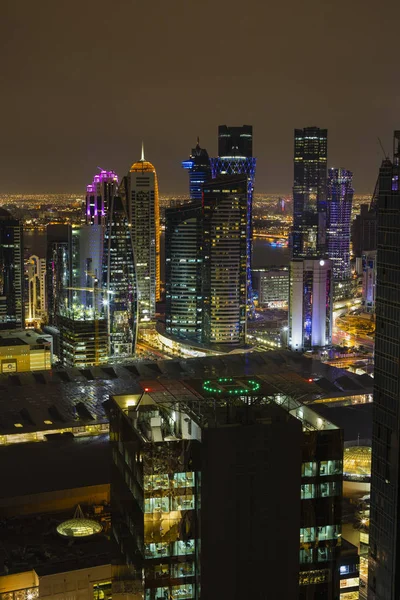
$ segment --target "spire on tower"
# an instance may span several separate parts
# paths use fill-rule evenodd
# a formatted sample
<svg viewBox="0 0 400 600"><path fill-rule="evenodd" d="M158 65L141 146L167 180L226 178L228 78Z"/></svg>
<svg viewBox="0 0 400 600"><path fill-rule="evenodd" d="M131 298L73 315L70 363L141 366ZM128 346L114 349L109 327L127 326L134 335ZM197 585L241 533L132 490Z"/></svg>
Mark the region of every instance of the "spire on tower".
<svg viewBox="0 0 400 600"><path fill-rule="evenodd" d="M140 161L143 162L145 161L144 152L144 144L142 140L141 158Z"/></svg>

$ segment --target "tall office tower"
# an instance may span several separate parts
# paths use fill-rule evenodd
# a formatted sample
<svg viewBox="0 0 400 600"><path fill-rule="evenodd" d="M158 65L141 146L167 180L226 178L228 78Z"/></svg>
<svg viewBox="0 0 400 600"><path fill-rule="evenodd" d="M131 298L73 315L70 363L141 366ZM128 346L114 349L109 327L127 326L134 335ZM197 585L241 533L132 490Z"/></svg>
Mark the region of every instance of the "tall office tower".
<svg viewBox="0 0 400 600"><path fill-rule="evenodd" d="M26 264L27 300L25 311L25 316L27 320L32 321L45 317L46 313L46 260L35 255L31 255Z"/></svg>
<svg viewBox="0 0 400 600"><path fill-rule="evenodd" d="M91 224L89 225L82 225L72 230L72 251L73 273L73 285L76 289L74 294L79 298L79 302L86 307L94 306L94 299L93 290L97 283L102 280L102 271L105 228L105 224ZM96 305L99 311L101 308L101 301L100 294L95 295L97 300ZM110 199L109 207L113 199Z"/></svg>
<svg viewBox="0 0 400 600"><path fill-rule="evenodd" d="M146 389L112 398L109 406L112 453L111 500L113 519L113 535L120 552L115 558L115 588L129 585L133 599L179 598L217 600L224 598L267 598L336 600L339 596L339 573L338 554L340 549L343 439L341 430L292 398L272 391L272 387L260 377L247 377L240 367L236 377L210 377L206 380L146 381ZM223 498L222 510L215 508Z"/></svg>
<svg viewBox="0 0 400 600"><path fill-rule="evenodd" d="M188 160L182 162L182 167L189 171L189 184L190 198L193 200L200 200L202 197L202 185L211 178L211 169L209 156L207 150L200 147L199 142L199 138L197 138L197 143L195 148L193 148Z"/></svg>
<svg viewBox="0 0 400 600"><path fill-rule="evenodd" d="M327 158L327 130L316 127L309 127L304 129L296 129L294 141L294 175L293 198L293 224L291 240L292 252L292 258L323 258L326 254L326 210Z"/></svg>
<svg viewBox="0 0 400 600"><path fill-rule="evenodd" d="M57 317L60 312L61 303L66 302L69 306L70 298L70 290L65 290L73 285L72 271L72 229L70 225L65 225L57 224L55 225L47 225L46 232L46 293L49 325L57 325Z"/></svg>
<svg viewBox="0 0 400 600"><path fill-rule="evenodd" d="M400 573L399 569L400 551L400 477L399 473L400 399L400 372L399 368L400 350L400 279L399 275L400 255L399 235L400 231L400 131L394 131L394 154L393 161L386 159L380 167L377 230L377 244L376 326L375 349L371 493L370 548L369 575L368 579L369 593L368 598L374 600L397 600L400 596Z"/></svg>
<svg viewBox="0 0 400 600"><path fill-rule="evenodd" d="M247 320L246 316L247 296L248 240L247 234L248 194L247 175L224 175L203 185L203 251L202 274L203 324L203 342L222 344L230 343L245 344Z"/></svg>
<svg viewBox="0 0 400 600"><path fill-rule="evenodd" d="M10 213L4 209L0 207L0 329L20 329L24 327L24 296L23 292L24 286L23 243L23 230L21 222L17 219L14 219Z"/></svg>
<svg viewBox="0 0 400 600"><path fill-rule="evenodd" d="M104 241L103 264L103 278L102 285L108 321L109 335L109 358L129 357L133 355L135 351L137 322L137 288L133 245L130 225L127 210L121 197L115 196L111 200Z"/></svg>
<svg viewBox="0 0 400 600"><path fill-rule="evenodd" d="M377 250L365 252L362 257L362 267L363 271L362 286L362 294L364 310L371 313L375 312L376 288L376 279L377 271L376 267L377 255Z"/></svg>
<svg viewBox="0 0 400 600"><path fill-rule="evenodd" d="M203 235L202 222L202 200L198 200L165 210L166 227L165 232L165 268L166 290L166 333L174 335L184 335L201 342L202 320L202 239Z"/></svg>
<svg viewBox="0 0 400 600"><path fill-rule="evenodd" d="M332 263L328 260L320 259L310 259L304 260L299 259L291 261L290 266L289 313L289 346L292 350L301 351L315 347L323 347L331 343L332 329L332 309L333 305L332 294Z"/></svg>
<svg viewBox="0 0 400 600"><path fill-rule="evenodd" d="M132 235L136 265L136 272L138 291L138 322L139 326L155 319L156 303L160 297L160 227L158 183L156 171L153 165L145 160L143 146L142 147L141 159L133 164L127 177L121 186L126 195L129 219L132 227Z"/></svg>
<svg viewBox="0 0 400 600"><path fill-rule="evenodd" d="M212 178L227 174L245 174L247 177L247 203L246 228L247 250L247 299L248 309L251 315L254 313L251 270L252 252L252 203L254 188L256 165L256 158L253 157L252 146L252 139L253 137L252 126L246 125L239 127L229 127L223 124L218 131L218 158L211 158Z"/></svg>
<svg viewBox="0 0 400 600"><path fill-rule="evenodd" d="M350 243L351 235L351 215L353 195L352 180L352 174L349 170L331 168L328 173L327 196L327 243L328 257L331 262L334 287L334 298L338 299L341 297L350 297L351 293Z"/></svg>
<svg viewBox="0 0 400 600"><path fill-rule="evenodd" d="M378 178L370 204L363 204L360 208L360 212L353 221L351 227L352 248L354 256L357 258L361 257L365 251L375 251L377 248L377 211L379 192L379 176ZM384 159L381 166L385 165L386 159Z"/></svg>
<svg viewBox="0 0 400 600"><path fill-rule="evenodd" d="M100 172L94 176L92 184L87 186L86 201L86 224L99 225L104 224L104 220L106 216L112 197L117 194L118 182L118 177L114 171L107 171L100 168Z"/></svg>

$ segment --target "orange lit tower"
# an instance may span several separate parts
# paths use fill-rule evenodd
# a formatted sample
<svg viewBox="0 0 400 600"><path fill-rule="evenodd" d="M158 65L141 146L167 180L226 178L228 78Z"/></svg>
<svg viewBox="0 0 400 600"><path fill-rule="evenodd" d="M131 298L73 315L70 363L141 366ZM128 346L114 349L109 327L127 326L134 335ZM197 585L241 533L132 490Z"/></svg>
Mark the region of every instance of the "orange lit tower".
<svg viewBox="0 0 400 600"><path fill-rule="evenodd" d="M141 159L131 166L126 185L127 202L132 230L132 235L134 248L138 291L138 313L139 325L154 320L156 309L156 302L160 296L160 227L158 181L155 167L144 158L144 150L142 145Z"/></svg>

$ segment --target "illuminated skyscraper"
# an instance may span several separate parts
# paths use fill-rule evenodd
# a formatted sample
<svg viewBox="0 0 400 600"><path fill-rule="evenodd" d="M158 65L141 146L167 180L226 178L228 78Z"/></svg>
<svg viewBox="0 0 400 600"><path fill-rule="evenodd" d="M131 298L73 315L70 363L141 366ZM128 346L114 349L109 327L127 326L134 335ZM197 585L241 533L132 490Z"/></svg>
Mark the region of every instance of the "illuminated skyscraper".
<svg viewBox="0 0 400 600"><path fill-rule="evenodd" d="M290 262L289 315L289 346L292 350L301 351L315 347L323 347L331 343L332 329L332 266L330 260L318 259L297 259Z"/></svg>
<svg viewBox="0 0 400 600"><path fill-rule="evenodd" d="M221 176L203 185L203 238L202 281L203 323L202 334L204 343L233 344L244 344L246 335L247 277L248 255L247 219L249 202L248 197L248 179L245 173L241 175Z"/></svg>
<svg viewBox="0 0 400 600"><path fill-rule="evenodd" d="M200 200L202 197L202 185L211 178L211 169L209 156L207 150L200 147L199 142L199 138L197 138L197 143L195 149L194 147L188 160L182 162L182 167L189 171L189 182L190 198L194 200L196 199Z"/></svg>
<svg viewBox="0 0 400 600"><path fill-rule="evenodd" d="M329 168L327 191L327 244L328 256L332 264L332 270L334 285L334 296L338 299L341 297L349 297L351 280L350 255L351 221L351 215L353 195L352 180L352 173L344 169L337 169Z"/></svg>
<svg viewBox="0 0 400 600"><path fill-rule="evenodd" d="M72 229L70 225L54 224L56 225L49 224L46 229L46 239L47 243L46 256L46 288L47 304L49 325L57 325L57 317L60 313L61 302L66 302L69 306L70 296L70 292L65 290L73 285L72 270Z"/></svg>
<svg viewBox="0 0 400 600"><path fill-rule="evenodd" d="M245 174L247 178L247 203L246 226L247 262L247 299L248 309L252 315L254 309L253 301L251 267L252 255L252 203L254 188L256 165L256 158L253 158L252 147L252 126L246 125L238 127L229 127L225 125L220 125L218 132L218 149L219 157L211 159L212 177L215 178L221 175Z"/></svg>
<svg viewBox="0 0 400 600"><path fill-rule="evenodd" d="M23 244L23 231L21 222L4 209L0 207L0 329L20 329L24 327L24 296L23 291L24 287Z"/></svg>
<svg viewBox="0 0 400 600"><path fill-rule="evenodd" d="M133 164L123 186L125 186L129 220L131 224L134 253L136 264L137 289L138 297L138 313L139 325L154 320L156 311L156 302L160 296L160 227L158 183L156 171L153 165L145 160L143 146L141 159Z"/></svg>
<svg viewBox="0 0 400 600"><path fill-rule="evenodd" d="M86 201L86 224L99 225L104 223L104 219L113 196L117 194L118 178L114 171L108 171L101 169L99 173L94 176L92 184L87 186Z"/></svg>
<svg viewBox="0 0 400 600"><path fill-rule="evenodd" d="M31 321L43 318L46 313L46 260L35 255L31 255L26 264L27 301L25 309L25 315L27 320Z"/></svg>
<svg viewBox="0 0 400 600"><path fill-rule="evenodd" d="M137 320L137 291L134 254L130 225L126 208L123 201L120 197L116 196L111 199L105 234L103 261L103 279L102 292L108 320L109 336L109 358L130 357L135 352Z"/></svg>
<svg viewBox="0 0 400 600"><path fill-rule="evenodd" d="M316 127L295 130L294 151L293 219L292 238L292 258L320 258L326 256L326 210L327 158L327 130Z"/></svg>
<svg viewBox="0 0 400 600"><path fill-rule="evenodd" d="M189 336L200 341L202 328L202 250L203 246L202 201L196 200L192 202L186 202L180 206L167 209L165 213L166 228L165 235L165 246L166 312L166 330L168 334Z"/></svg>
<svg viewBox="0 0 400 600"><path fill-rule="evenodd" d="M394 131L394 160L387 159L382 163L379 174L379 189L377 219L377 267L374 389L371 488L370 557L368 578L369 600L397 600L400 596L400 460L399 449L400 427L400 283L400 247L399 243L400 229L400 131Z"/></svg>

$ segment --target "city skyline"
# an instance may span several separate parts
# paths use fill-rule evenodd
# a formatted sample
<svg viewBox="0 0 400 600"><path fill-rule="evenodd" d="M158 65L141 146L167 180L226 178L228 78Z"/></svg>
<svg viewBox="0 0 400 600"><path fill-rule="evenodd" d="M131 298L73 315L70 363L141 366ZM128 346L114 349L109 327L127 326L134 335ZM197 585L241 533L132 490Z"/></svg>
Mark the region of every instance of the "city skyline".
<svg viewBox="0 0 400 600"><path fill-rule="evenodd" d="M390 152L392 131L396 126L400 85L395 76L398 3L388 0L385 10L370 0L347 5L339 27L333 27L341 7L309 0L306 7L290 0L288 6L253 3L246 12L238 1L203 4L200 12L191 5L157 3L158 18L153 31L153 43L148 43L146 26L131 34L131 22L146 22L147 7L117 3L111 11L104 0L79 4L73 0L67 7L43 4L37 6L23 0L18 3L6 2L1 48L3 85L7 93L2 95L0 107L4 118L2 136L3 159L0 168L1 192L43 191L44 174L49 192L84 188L95 165L123 174L129 169L129 161L144 139L149 159L157 167L161 191L186 191L187 180L179 165L198 137L211 156L217 156L216 133L219 123L252 123L254 130L254 154L258 159L258 190L290 191L292 134L293 128L316 125L330 131L329 167L346 167L354 173L354 188L361 193L370 191L383 154L376 138L381 138L386 154ZM246 50L231 60L225 55L241 17ZM124 93L96 93L106 71L113 82L124 82ZM202 58L193 68L193 40L213 40L218 43L202 44ZM144 52L146 64L151 65L138 79L130 75ZM103 31L107 14L107 43L100 37L88 36L88 31ZM299 30L311 33L298 45Z"/></svg>

